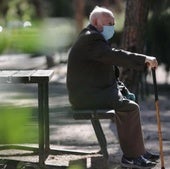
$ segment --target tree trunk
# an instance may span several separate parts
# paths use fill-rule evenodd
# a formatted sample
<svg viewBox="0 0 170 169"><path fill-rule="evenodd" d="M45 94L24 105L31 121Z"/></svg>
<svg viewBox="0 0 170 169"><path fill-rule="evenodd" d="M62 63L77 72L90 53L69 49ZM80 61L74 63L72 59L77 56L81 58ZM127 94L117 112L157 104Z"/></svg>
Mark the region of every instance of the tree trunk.
<svg viewBox="0 0 170 169"><path fill-rule="evenodd" d="M109 8L110 4L109 0L103 0L102 6L107 7L105 8Z"/></svg>
<svg viewBox="0 0 170 169"><path fill-rule="evenodd" d="M31 0L31 2L34 6L36 10L36 16L40 19L42 19L44 15L43 10L42 4L41 0Z"/></svg>
<svg viewBox="0 0 170 169"><path fill-rule="evenodd" d="M126 13L124 29L122 43L122 48L129 51L133 52L142 53L144 52L145 34L148 13L149 7L149 1L147 0L127 0L126 9ZM136 70L123 68L121 74L121 80L125 82L126 86L128 87L130 91L136 94L138 100L139 85L139 82L141 82L141 73L137 72Z"/></svg>
<svg viewBox="0 0 170 169"><path fill-rule="evenodd" d="M80 32L83 27L84 19L84 15L85 1L83 0L74 0L73 3L74 1L75 13L75 18L76 22L77 32Z"/></svg>

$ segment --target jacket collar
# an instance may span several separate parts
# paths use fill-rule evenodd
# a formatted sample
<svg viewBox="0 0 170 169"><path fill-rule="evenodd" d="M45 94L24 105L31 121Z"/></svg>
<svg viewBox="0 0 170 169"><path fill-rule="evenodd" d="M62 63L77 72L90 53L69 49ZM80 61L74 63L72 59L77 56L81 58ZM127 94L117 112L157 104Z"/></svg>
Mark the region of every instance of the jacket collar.
<svg viewBox="0 0 170 169"><path fill-rule="evenodd" d="M95 31L101 34L101 32L96 29L97 28L90 24L85 28L87 29ZM110 41L105 40L110 47L111 47Z"/></svg>
<svg viewBox="0 0 170 169"><path fill-rule="evenodd" d="M101 33L95 28L97 27L92 26L94 25L89 24L87 27L88 29L96 31L99 33Z"/></svg>

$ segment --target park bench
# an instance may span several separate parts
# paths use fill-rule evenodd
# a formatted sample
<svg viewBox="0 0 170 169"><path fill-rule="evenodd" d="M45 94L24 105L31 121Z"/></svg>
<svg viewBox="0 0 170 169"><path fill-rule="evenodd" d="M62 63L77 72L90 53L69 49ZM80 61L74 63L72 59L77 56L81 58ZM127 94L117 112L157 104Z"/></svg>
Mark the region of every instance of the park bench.
<svg viewBox="0 0 170 169"><path fill-rule="evenodd" d="M76 120L90 120L92 124L94 130L98 141L101 149L100 152L102 155L103 153L104 158L108 159L107 143L102 127L100 123L100 119L114 119L115 114L115 110L98 109L94 110L93 109L85 110L76 110L72 109L73 113L73 118Z"/></svg>
<svg viewBox="0 0 170 169"><path fill-rule="evenodd" d="M49 87L49 82L53 76L54 72L53 70L1 70L0 73L0 83L13 84L21 83L26 84L30 84L32 83L37 84L38 90L38 134L39 138L38 143L38 148L16 145L4 145L0 146L0 150L15 148L16 149L26 150L30 150L36 152L38 152L38 156L39 160L38 161L40 168L43 168L45 166L45 162L46 158L49 154L49 153L54 154L56 154L60 152L60 150L50 149L49 130L49 105L48 101ZM73 118L76 120L91 120L91 122L98 140L99 144L101 148L101 152L105 158L108 158L107 145L106 139L99 120L102 119L113 119L114 117L115 111L113 110L73 110L72 108L73 114ZM64 150L63 152L74 154L81 154L81 152L77 151Z"/></svg>
<svg viewBox="0 0 170 169"><path fill-rule="evenodd" d="M49 151L50 150L49 141L49 113L48 94L48 86L49 82L53 75L54 71L52 70L4 70L0 71L0 83L5 83L9 84L18 83L28 83L26 84L32 83L36 83L38 86L38 129L39 134L38 150L39 162L39 166L43 167L46 155ZM22 146L14 146L14 148L37 151L37 148L34 148ZM1 150L13 147L10 144L8 148L7 144L6 146L1 146L0 148Z"/></svg>

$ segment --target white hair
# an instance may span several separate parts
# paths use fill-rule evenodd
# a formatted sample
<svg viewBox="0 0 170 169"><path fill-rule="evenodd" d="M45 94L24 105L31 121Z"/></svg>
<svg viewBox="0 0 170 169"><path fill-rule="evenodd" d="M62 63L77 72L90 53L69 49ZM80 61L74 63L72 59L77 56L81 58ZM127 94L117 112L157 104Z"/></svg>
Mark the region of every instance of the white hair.
<svg viewBox="0 0 170 169"><path fill-rule="evenodd" d="M94 19L95 19L103 15L103 14L107 14L111 16L113 16L113 13L109 10L103 7L96 6L92 11L89 16L89 20L90 24L94 25L93 24Z"/></svg>

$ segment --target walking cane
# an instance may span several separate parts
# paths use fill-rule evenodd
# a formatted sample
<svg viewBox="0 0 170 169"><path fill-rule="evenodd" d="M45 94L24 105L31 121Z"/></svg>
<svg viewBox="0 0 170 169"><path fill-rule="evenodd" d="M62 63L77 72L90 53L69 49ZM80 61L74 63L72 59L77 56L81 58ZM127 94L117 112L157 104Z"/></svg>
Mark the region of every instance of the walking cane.
<svg viewBox="0 0 170 169"><path fill-rule="evenodd" d="M155 101L156 115L157 121L158 133L159 141L160 153L161 165L161 169L165 169L164 164L164 159L163 150L162 135L161 127L160 116L159 106L158 91L157 86L156 75L155 68L152 68L153 83L154 85Z"/></svg>

